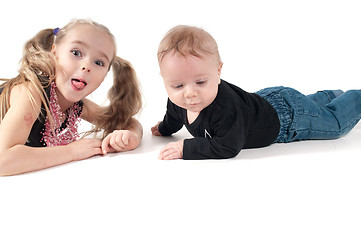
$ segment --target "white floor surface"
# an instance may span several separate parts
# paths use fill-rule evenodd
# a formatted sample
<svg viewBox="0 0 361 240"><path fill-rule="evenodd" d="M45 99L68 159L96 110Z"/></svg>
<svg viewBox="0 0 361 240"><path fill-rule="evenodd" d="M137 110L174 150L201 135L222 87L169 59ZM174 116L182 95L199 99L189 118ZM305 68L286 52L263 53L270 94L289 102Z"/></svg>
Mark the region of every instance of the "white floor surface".
<svg viewBox="0 0 361 240"><path fill-rule="evenodd" d="M235 159L219 160L184 161L180 160L168 161L157 160L158 150L169 141L189 136L185 131L174 137L166 138L154 137L147 131L141 146L133 152L113 154L102 157L98 157L20 176L1 178L0 218L1 234L9 239L266 239L360 239L361 209L361 197L360 193L361 173L360 149L361 141L361 126L359 125L346 137L337 140L325 141L299 142L290 144L277 144L262 149L242 151Z"/></svg>

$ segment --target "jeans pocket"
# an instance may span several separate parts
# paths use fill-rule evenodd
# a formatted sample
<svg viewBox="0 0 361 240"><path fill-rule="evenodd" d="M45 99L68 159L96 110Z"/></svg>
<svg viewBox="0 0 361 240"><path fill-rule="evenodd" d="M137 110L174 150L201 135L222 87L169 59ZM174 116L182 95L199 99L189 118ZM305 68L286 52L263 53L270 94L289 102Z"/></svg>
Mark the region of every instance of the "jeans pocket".
<svg viewBox="0 0 361 240"><path fill-rule="evenodd" d="M320 117L322 111L320 106L316 104L313 100L304 95L300 93L297 93L295 97L296 99L297 113L301 115L307 115L311 117Z"/></svg>

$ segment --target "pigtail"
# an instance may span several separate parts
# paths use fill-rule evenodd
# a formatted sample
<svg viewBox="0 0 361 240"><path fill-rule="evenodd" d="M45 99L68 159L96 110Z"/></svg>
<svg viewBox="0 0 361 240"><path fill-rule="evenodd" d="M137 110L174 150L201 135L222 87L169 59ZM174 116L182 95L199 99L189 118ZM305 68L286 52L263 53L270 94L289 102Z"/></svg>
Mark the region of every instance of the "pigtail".
<svg viewBox="0 0 361 240"><path fill-rule="evenodd" d="M31 83L32 85L39 95L47 113L50 116L48 107L47 106L48 100L45 92L44 87L50 84L55 77L55 58L51 51L54 39L53 29L46 29L39 32L35 37L31 39L25 44L23 56L21 60L21 66L17 77L10 79L0 79L6 82L0 86L4 88L0 98L1 110L1 121L10 107L10 92L13 86L20 84L24 84L29 89ZM31 102L35 105L34 97L30 94L30 90L28 90L28 95Z"/></svg>
<svg viewBox="0 0 361 240"><path fill-rule="evenodd" d="M31 81L35 75L36 76L46 77L50 79L48 81L49 83L55 78L55 58L51 51L54 42L54 38L53 29L46 29L41 31L32 39L28 41L25 45L24 52L24 56L21 62L20 74L24 74L25 78Z"/></svg>
<svg viewBox="0 0 361 240"><path fill-rule="evenodd" d="M132 66L128 61L116 56L112 63L113 75L114 79L113 86L109 89L108 93L109 105L105 107L95 123L96 128L95 132L103 128L103 138L116 129L128 129L130 126L132 117L139 112L142 107L142 98L138 81L134 70Z"/></svg>

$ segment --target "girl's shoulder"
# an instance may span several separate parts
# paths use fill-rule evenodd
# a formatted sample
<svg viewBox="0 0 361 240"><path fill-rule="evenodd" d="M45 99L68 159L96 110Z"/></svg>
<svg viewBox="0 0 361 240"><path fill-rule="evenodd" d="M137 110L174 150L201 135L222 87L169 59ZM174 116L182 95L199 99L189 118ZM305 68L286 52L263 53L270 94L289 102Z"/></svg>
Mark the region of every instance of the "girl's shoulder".
<svg viewBox="0 0 361 240"><path fill-rule="evenodd" d="M27 107L30 105L29 104L33 107L35 111L39 110L40 112L41 103L41 99L40 95L41 93L37 90L35 86L29 82L25 82L27 83L18 84L12 87L10 91L10 106L14 105Z"/></svg>

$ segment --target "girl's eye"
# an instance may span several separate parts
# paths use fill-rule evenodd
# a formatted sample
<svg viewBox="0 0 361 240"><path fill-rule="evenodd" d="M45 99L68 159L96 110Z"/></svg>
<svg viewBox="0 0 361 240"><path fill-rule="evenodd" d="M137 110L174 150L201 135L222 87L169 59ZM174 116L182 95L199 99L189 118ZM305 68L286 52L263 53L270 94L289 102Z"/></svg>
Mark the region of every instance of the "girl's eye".
<svg viewBox="0 0 361 240"><path fill-rule="evenodd" d="M74 56L82 57L82 55L80 51L76 49L74 49L71 51Z"/></svg>
<svg viewBox="0 0 361 240"><path fill-rule="evenodd" d="M97 60L96 59L95 64L99 66L104 66L104 62L99 60Z"/></svg>

